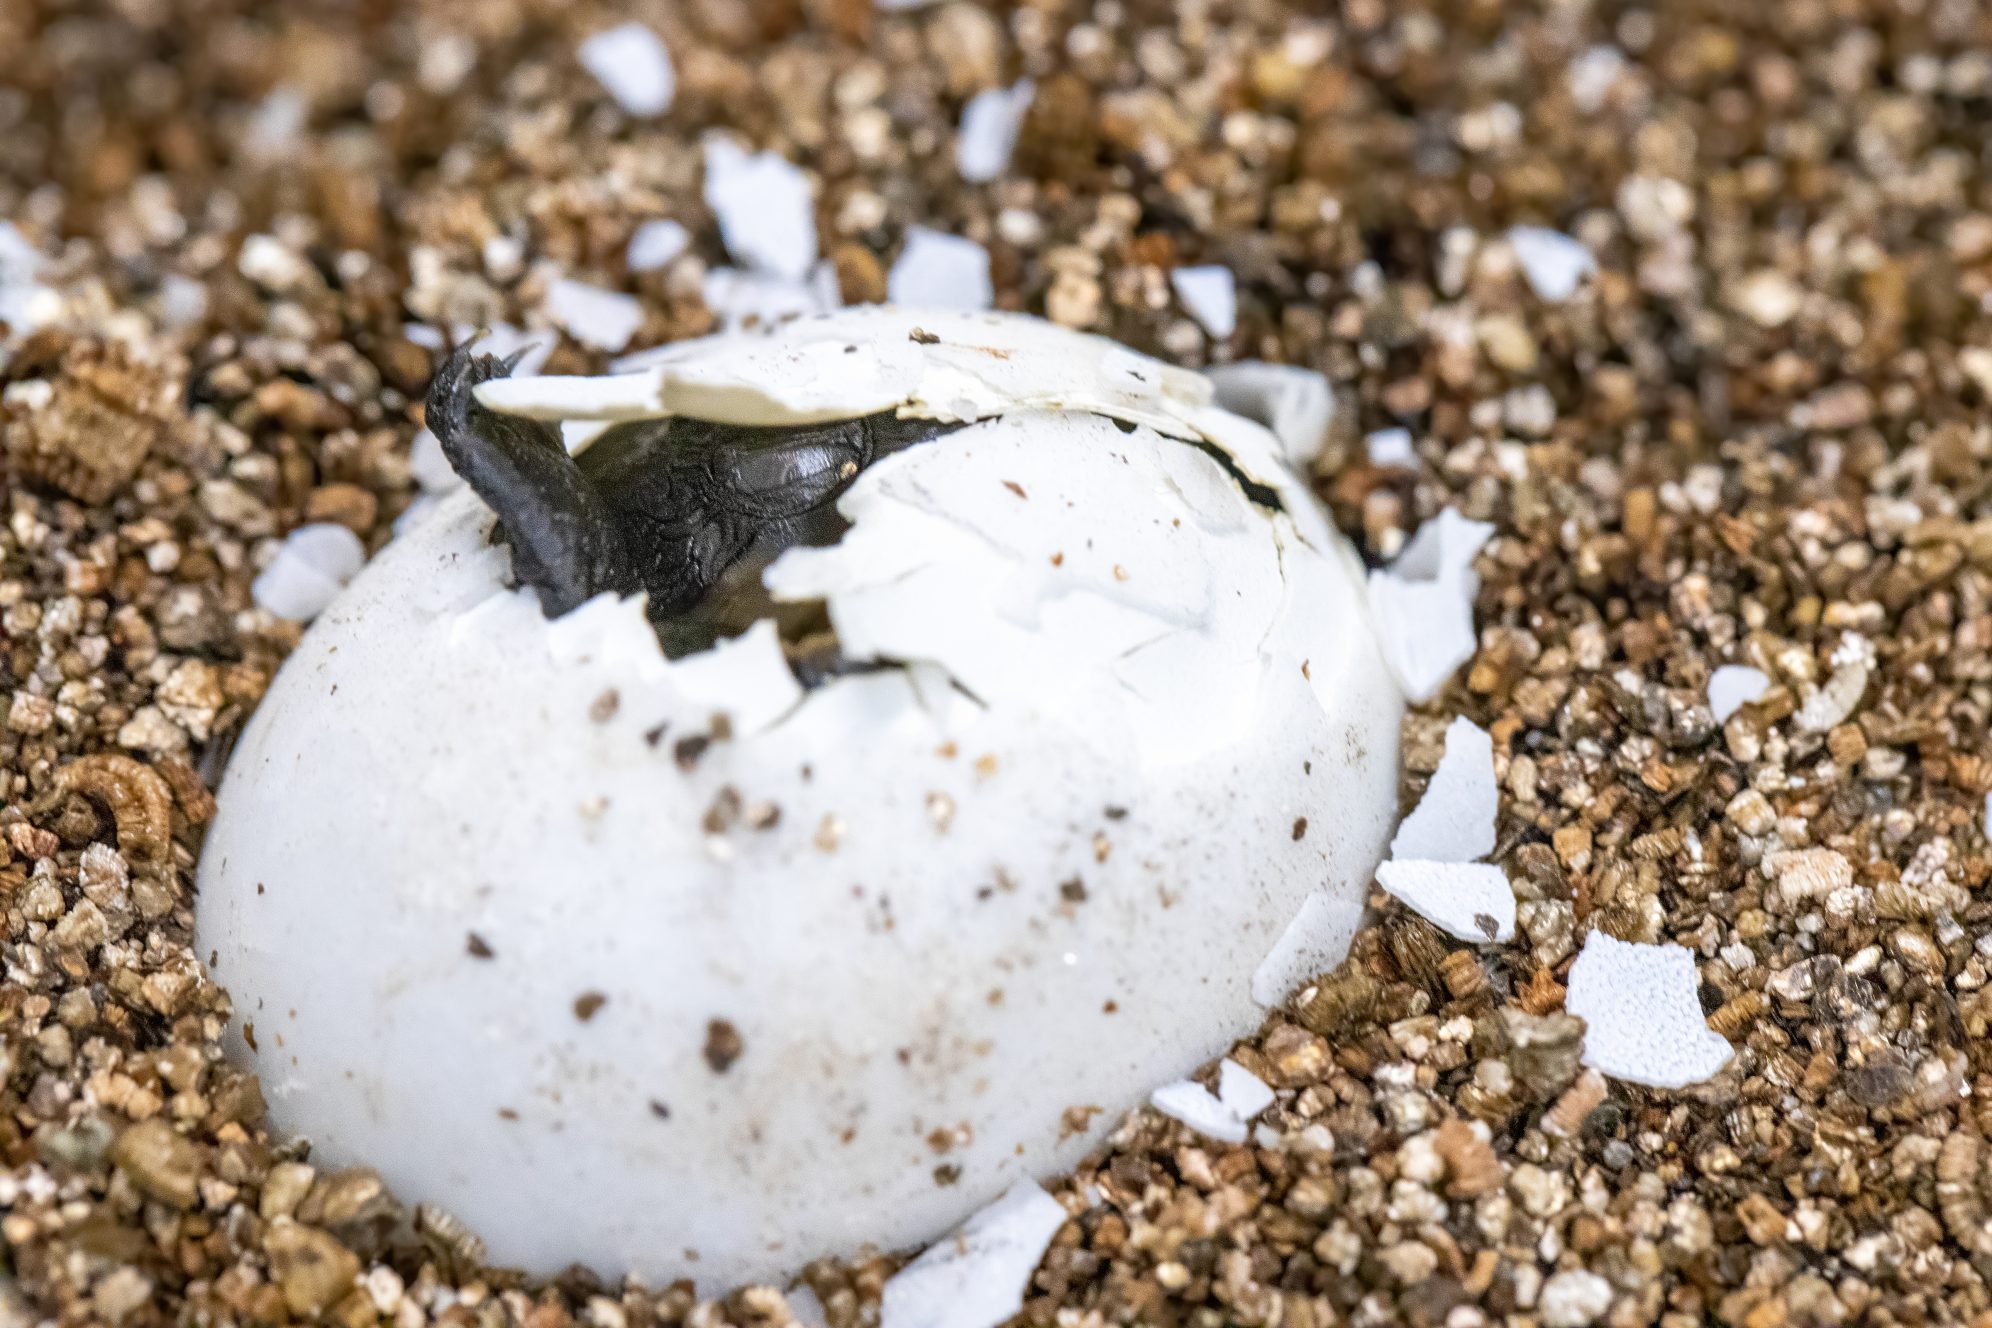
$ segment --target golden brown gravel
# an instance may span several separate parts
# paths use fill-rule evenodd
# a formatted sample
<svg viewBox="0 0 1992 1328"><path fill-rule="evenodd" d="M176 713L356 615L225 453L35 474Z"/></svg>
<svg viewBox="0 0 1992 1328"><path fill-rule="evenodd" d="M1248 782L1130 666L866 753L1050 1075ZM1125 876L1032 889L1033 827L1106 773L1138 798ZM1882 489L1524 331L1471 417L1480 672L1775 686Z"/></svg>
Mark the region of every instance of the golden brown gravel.
<svg viewBox="0 0 1992 1328"><path fill-rule="evenodd" d="M1992 908L1984 800L1992 772L1992 175L1985 164L1992 19L1968 0L1771 0L1758 4L1056 0L874 14L866 0L297 0L13 0L0 6L0 213L49 252L64 324L0 351L0 1163L0 1326L290 1323L627 1328L788 1322L780 1292L752 1288L719 1300L574 1274L541 1286L484 1266L474 1233L266 1131L260 1089L219 1054L230 1007L190 948L190 873L225 753L297 633L253 607L248 582L301 521L339 521L378 548L414 494L408 457L433 356L410 326L538 325L546 281L562 273L644 297L643 345L708 329L699 276L724 256L699 192L699 132L721 124L804 165L845 298L874 299L911 223L987 244L999 299L1193 364L1256 356L1324 370L1345 405L1317 485L1364 554L1381 559L1448 503L1498 528L1480 561L1480 652L1444 695L1406 721L1406 801L1423 789L1449 718L1464 713L1493 733L1501 798L1498 857L1520 894L1518 939L1469 959L1384 899L1350 961L1234 1051L1279 1091L1250 1143L1225 1147L1140 1111L1055 1192L1070 1214L1029 1289L1030 1325L1735 1325L1992 1323ZM1587 931L1688 945L1734 1061L1710 1084L1663 1094L1580 1074L1561 978ZM625 13L652 21L675 55L679 96L661 122L630 122L575 65L574 41ZM1011 174L983 187L956 179L952 130L966 97L1028 75L1037 87ZM1580 238L1599 272L1567 301L1536 296L1502 236L1521 222ZM1238 333L1214 346L1169 296L1168 266L1208 261L1239 276ZM873 1323L889 1257L809 1272L833 1328ZM668 216L691 229L690 251L658 272L629 274L621 256L637 224ZM1718 724L1706 685L1719 664L1760 668L1771 690ZM1409 429L1415 463L1371 464L1364 434ZM600 354L561 339L552 370L599 368Z"/></svg>

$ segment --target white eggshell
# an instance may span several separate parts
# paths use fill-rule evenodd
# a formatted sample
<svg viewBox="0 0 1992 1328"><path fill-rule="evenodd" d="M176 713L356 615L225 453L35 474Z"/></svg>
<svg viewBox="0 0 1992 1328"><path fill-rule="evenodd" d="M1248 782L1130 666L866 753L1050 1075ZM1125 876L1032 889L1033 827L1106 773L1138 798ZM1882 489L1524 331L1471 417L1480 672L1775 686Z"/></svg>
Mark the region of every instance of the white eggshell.
<svg viewBox="0 0 1992 1328"><path fill-rule="evenodd" d="M785 1277L816 1255L926 1242L1018 1183L1070 1166L1151 1089L1205 1061L1257 1021L1250 977L1312 891L1356 912L1394 820L1399 697L1381 658L1351 554L1257 505L1196 446L1089 415L1018 412L1014 396L1074 397L1002 379L1003 356L986 355L1002 390L948 368L994 418L865 470L840 503L854 525L835 547L791 549L768 573L777 594L824 597L848 653L882 665L801 691L766 626L702 655L666 661L637 601L604 596L549 624L490 539L494 519L467 489L389 547L317 621L277 679L236 751L202 863L198 932L235 1001L278 1128L311 1136L318 1160L374 1165L403 1199L441 1204L481 1232L496 1260L547 1273L573 1262L722 1287ZM1124 351L1123 382L1086 398L1151 391L1157 417L1177 373ZM887 375L896 354L852 356L851 382ZM1067 1108L1099 1108L1092 1129L1070 1133Z"/></svg>
<svg viewBox="0 0 1992 1328"><path fill-rule="evenodd" d="M1501 868L1492 864L1393 858L1377 868L1377 882L1383 889L1450 934L1462 940L1481 944L1505 942L1513 938L1517 909L1512 887Z"/></svg>
<svg viewBox="0 0 1992 1328"><path fill-rule="evenodd" d="M1699 976L1692 951L1678 944L1651 945L1620 941L1606 933L1593 931L1569 971L1566 1010L1586 1020L1583 1063L1613 1078L1652 1087L1677 1089L1705 1081L1719 1072L1735 1053L1726 1039L1708 1027L1699 998Z"/></svg>
<svg viewBox="0 0 1992 1328"><path fill-rule="evenodd" d="M1498 803L1491 735L1467 718L1458 716L1448 727L1441 760L1419 804L1402 822L1392 840L1390 854L1395 859L1469 863L1491 854L1495 846Z"/></svg>
<svg viewBox="0 0 1992 1328"><path fill-rule="evenodd" d="M966 422L1024 408L1090 411L1186 439L1199 436L1190 418L1211 400L1211 384L1201 375L1137 354L1110 340L1011 313L907 309L879 304L795 319L770 334L723 333L624 356L609 379L542 379L515 377L482 384L476 393L489 408L544 419L577 419L590 411L587 383L605 383L601 418L623 419L683 415L747 425L805 424L895 410L904 415ZM625 382L622 376L642 371L649 377Z"/></svg>

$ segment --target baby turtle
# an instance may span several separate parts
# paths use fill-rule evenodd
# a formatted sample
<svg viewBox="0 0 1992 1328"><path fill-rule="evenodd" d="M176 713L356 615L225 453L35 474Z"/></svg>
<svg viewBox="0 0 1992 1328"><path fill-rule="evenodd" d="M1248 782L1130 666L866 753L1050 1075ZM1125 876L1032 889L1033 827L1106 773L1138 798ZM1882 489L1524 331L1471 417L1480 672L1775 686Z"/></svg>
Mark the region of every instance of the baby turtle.
<svg viewBox="0 0 1992 1328"><path fill-rule="evenodd" d="M519 359L454 351L435 376L427 400L427 420L453 468L497 515L520 583L533 587L547 616L558 617L600 593L648 594L649 614L674 654L710 643L731 619L729 588L750 594L761 570L788 546L832 543L846 527L834 504L861 472L884 456L952 431L959 425L881 412L853 419L791 426L739 425L675 416L617 424L577 456L569 454L556 425L492 411L476 400L475 386L510 374Z"/></svg>

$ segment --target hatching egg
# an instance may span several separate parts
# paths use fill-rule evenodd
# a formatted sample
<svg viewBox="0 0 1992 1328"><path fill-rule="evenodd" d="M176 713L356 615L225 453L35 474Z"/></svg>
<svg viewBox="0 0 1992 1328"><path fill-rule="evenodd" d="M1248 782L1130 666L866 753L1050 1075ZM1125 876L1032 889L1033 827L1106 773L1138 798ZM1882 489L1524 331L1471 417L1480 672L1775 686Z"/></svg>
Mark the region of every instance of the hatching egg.
<svg viewBox="0 0 1992 1328"><path fill-rule="evenodd" d="M512 378L472 362L430 420L471 483L384 549L309 628L235 750L199 875L198 930L238 1011L241 1057L260 1072L275 1125L312 1139L316 1160L374 1166L405 1201L438 1204L480 1232L497 1263L697 1279L703 1290L787 1278L814 1257L928 1241L1020 1180L1066 1169L1154 1087L1193 1068L1257 1024L1253 973L1311 895L1323 968L1345 950L1394 821L1400 693L1378 651L1356 563L1264 427L1212 405L1204 377L1028 317L873 308L670 346L603 378Z"/></svg>

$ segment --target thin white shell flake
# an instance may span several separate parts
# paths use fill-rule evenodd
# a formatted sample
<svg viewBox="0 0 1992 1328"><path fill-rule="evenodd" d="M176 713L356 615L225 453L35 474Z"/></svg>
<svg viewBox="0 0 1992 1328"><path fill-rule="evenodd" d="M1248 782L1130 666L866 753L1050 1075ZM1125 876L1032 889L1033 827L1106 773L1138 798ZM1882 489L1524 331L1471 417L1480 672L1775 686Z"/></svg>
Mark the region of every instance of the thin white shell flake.
<svg viewBox="0 0 1992 1328"><path fill-rule="evenodd" d="M366 551L358 536L344 526L331 523L314 523L298 527L288 535L275 556L252 583L252 597L258 605L277 617L307 622L322 612L365 563Z"/></svg>
<svg viewBox="0 0 1992 1328"><path fill-rule="evenodd" d="M1251 360L1215 367L1208 371L1219 407L1266 426L1278 441L1286 461L1303 470L1324 452L1338 410L1332 390L1324 374L1304 367Z"/></svg>
<svg viewBox="0 0 1992 1328"><path fill-rule="evenodd" d="M1472 611L1480 583L1472 562L1495 530L1491 524L1467 519L1449 507L1433 521L1423 524L1391 566L1371 572L1369 582L1371 604L1386 653L1409 699L1428 701L1477 647Z"/></svg>
<svg viewBox="0 0 1992 1328"><path fill-rule="evenodd" d="M0 219L0 319L15 337L23 336L59 318L62 302L59 293L35 281L45 262L44 255L10 222Z"/></svg>
<svg viewBox="0 0 1992 1328"><path fill-rule="evenodd" d="M674 68L667 48L654 30L638 22L629 22L595 33L578 44L577 58L630 116L655 117L668 110L674 97L676 81Z"/></svg>
<svg viewBox="0 0 1992 1328"><path fill-rule="evenodd" d="M637 226L626 249L626 264L632 272L647 272L662 269L689 250L692 238L688 229L680 222L670 219L651 219Z"/></svg>
<svg viewBox="0 0 1992 1328"><path fill-rule="evenodd" d="M750 154L724 135L711 135L704 141L705 201L715 214L727 252L747 266L800 283L817 261L818 245L811 186L805 173L777 153L768 151Z"/></svg>
<svg viewBox="0 0 1992 1328"><path fill-rule="evenodd" d="M962 1226L955 1234L937 1243L887 1281L882 1293L880 1328L993 1328L1020 1310L1025 1289L1046 1248L1068 1217L1063 1207L1037 1184L1022 1181Z"/></svg>
<svg viewBox="0 0 1992 1328"><path fill-rule="evenodd" d="M1254 972L1250 994L1257 1005L1269 1009L1278 1008L1301 984L1332 967L1346 953L1363 917L1361 902L1317 891L1308 897Z"/></svg>
<svg viewBox="0 0 1992 1328"><path fill-rule="evenodd" d="M548 285L544 302L545 313L576 339L591 346L614 354L623 351L643 322L643 306L634 296L566 278L558 278Z"/></svg>
<svg viewBox="0 0 1992 1328"><path fill-rule="evenodd" d="M1223 1143L1236 1144L1245 1140L1247 1126L1215 1096L1201 1085L1191 1080L1181 1080L1157 1088L1150 1094L1150 1104L1156 1111L1177 1121L1200 1134Z"/></svg>
<svg viewBox="0 0 1992 1328"><path fill-rule="evenodd" d="M1175 268L1170 274L1171 284L1181 304L1214 340L1229 340L1237 327L1237 301L1235 276L1228 268L1218 265Z"/></svg>
<svg viewBox="0 0 1992 1328"><path fill-rule="evenodd" d="M1179 438L1202 437L1212 386L1203 376L1137 354L1105 338L1071 331L1020 315L866 306L785 323L772 334L730 333L660 347L618 360L615 375L601 379L512 377L479 385L478 398L492 409L539 419L638 419L680 415L744 425L796 425L851 418L893 410L904 416L970 422L1011 410L1034 409L1097 413ZM1248 421L1226 414L1224 424L1264 438L1237 462L1257 482L1274 483L1285 471L1275 439Z"/></svg>
<svg viewBox="0 0 1992 1328"><path fill-rule="evenodd" d="M746 268L716 267L708 269L701 283L701 297L718 319L723 333L751 326L769 327L793 317L824 314L837 309L843 303L833 264L826 260L817 263L806 278L799 280Z"/></svg>
<svg viewBox="0 0 1992 1328"><path fill-rule="evenodd" d="M1513 889L1503 869L1493 864L1405 860L1391 860L1378 867L1377 881L1386 891L1453 936L1479 944L1505 942L1513 938L1516 918L1516 904Z"/></svg>
<svg viewBox="0 0 1992 1328"><path fill-rule="evenodd" d="M1498 802L1491 735L1467 718L1455 718L1447 730L1443 756L1415 810L1405 818L1391 844L1391 858L1458 863L1474 862L1493 852Z"/></svg>
<svg viewBox="0 0 1992 1328"><path fill-rule="evenodd" d="M1375 431L1365 438L1365 452L1370 464L1380 467L1415 467L1417 463L1413 437L1408 429L1398 427Z"/></svg>
<svg viewBox="0 0 1992 1328"><path fill-rule="evenodd" d="M1273 1089L1257 1076L1233 1060L1228 1058L1220 1063L1218 1097L1223 1106L1248 1123L1274 1103L1276 1095Z"/></svg>
<svg viewBox="0 0 1992 1328"><path fill-rule="evenodd" d="M980 91L964 105L956 143L957 168L962 178L971 183L985 183L997 179L1008 167L1023 120L1033 99L1035 88L1031 80L1026 79L1007 89L997 88Z"/></svg>
<svg viewBox="0 0 1992 1328"><path fill-rule="evenodd" d="M888 295L894 303L964 311L978 311L990 308L993 298L989 252L975 241L924 227L908 227L904 249L888 273Z"/></svg>
<svg viewBox="0 0 1992 1328"><path fill-rule="evenodd" d="M1507 231L1507 239L1528 283L1536 295L1545 301L1560 302L1574 294L1586 276L1596 275L1597 263L1589 249L1576 239L1555 230L1539 226L1519 225Z"/></svg>
<svg viewBox="0 0 1992 1328"><path fill-rule="evenodd" d="M1771 689L1772 681L1768 676L1754 667L1739 665L1723 665L1713 671L1708 682L1708 698L1711 712L1717 723L1726 723L1742 706L1759 700Z"/></svg>
<svg viewBox="0 0 1992 1328"><path fill-rule="evenodd" d="M1249 1071L1228 1058L1219 1065L1219 1088L1215 1095L1193 1080L1186 1079L1162 1086L1151 1093L1150 1102L1155 1109L1207 1137L1230 1145L1244 1142L1250 1121L1272 1104L1275 1095L1272 1089Z"/></svg>
<svg viewBox="0 0 1992 1328"><path fill-rule="evenodd" d="M1565 1009L1587 1021L1583 1063L1610 1077L1655 1088L1677 1089L1708 1080L1721 1070L1734 1053L1728 1041L1708 1027L1698 995L1700 981L1692 952L1677 944L1650 945L1620 941L1604 932L1592 931L1569 971Z"/></svg>
<svg viewBox="0 0 1992 1328"><path fill-rule="evenodd" d="M487 383L483 395L562 421L640 418L699 402L749 420L847 417L885 408L976 422L864 470L839 502L850 527L834 546L790 548L763 577L776 595L821 600L848 654L878 666L800 690L768 625L685 659L665 659L639 600L602 596L550 624L529 591L513 589L491 514L465 489L388 547L308 632L242 736L203 859L198 925L245 1019L255 1022L274 1121L312 1135L328 1165L365 1159L397 1189L462 1214L504 1262L550 1271L574 1261L720 1285L785 1279L808 1257L922 1242L1023 1179L1071 1165L1152 1088L1219 1053L1253 1017L1268 948L1288 929L1295 982L1341 959L1394 822L1399 697L1371 630L1359 568L1264 428L1210 405L1208 381L1098 339L1012 316L867 309L635 355L620 377ZM746 1050L721 1074L700 1053L709 1020L736 1026ZM930 1133L961 1126L956 1185L935 1186ZM1069 1135L1063 1115L1076 1102L1104 1108L1092 1130ZM1275 489L1287 512L1255 502L1234 474ZM593 989L607 1001L583 1022L574 1001ZM465 956L473 930L496 957Z"/></svg>

